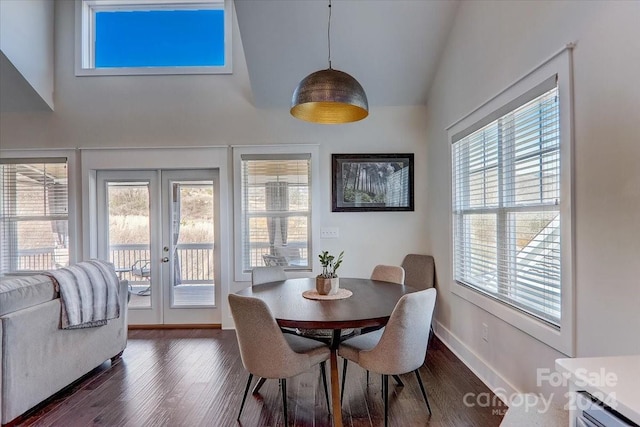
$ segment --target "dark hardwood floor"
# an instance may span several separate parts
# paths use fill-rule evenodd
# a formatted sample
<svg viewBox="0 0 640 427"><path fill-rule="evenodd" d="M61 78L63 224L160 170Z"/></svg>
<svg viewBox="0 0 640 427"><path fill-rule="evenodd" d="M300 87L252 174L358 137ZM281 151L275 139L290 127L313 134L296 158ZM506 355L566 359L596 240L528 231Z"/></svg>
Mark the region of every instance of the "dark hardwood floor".
<svg viewBox="0 0 640 427"><path fill-rule="evenodd" d="M112 365L107 362L23 417L17 425L38 426L282 426L282 405L277 380L268 380L259 395L249 396L240 423L236 419L247 375L242 366L234 332L219 330L183 330L134 330L129 332L129 343L121 359ZM477 402L475 396L491 391L435 337L430 344L426 364L420 369L434 415L429 416L414 375L403 375L404 387L397 386L390 380L390 426L499 426L506 406L486 407L464 404ZM350 362L343 406L343 419L345 426L383 426L383 407L379 375L372 375L367 385L365 371ZM302 426L331 426L331 421L322 390L318 368L287 381L289 425ZM474 394L465 400L466 393Z"/></svg>

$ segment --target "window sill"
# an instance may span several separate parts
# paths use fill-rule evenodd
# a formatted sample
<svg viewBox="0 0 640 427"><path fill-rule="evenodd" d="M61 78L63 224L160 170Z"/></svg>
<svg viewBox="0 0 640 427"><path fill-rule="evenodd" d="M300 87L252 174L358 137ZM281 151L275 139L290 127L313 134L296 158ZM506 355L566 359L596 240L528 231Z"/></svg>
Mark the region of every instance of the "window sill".
<svg viewBox="0 0 640 427"><path fill-rule="evenodd" d="M124 76L147 75L204 75L227 74L232 74L232 67L229 65L222 67L135 67L129 67L123 68L119 67L99 68L75 68L75 76Z"/></svg>
<svg viewBox="0 0 640 427"><path fill-rule="evenodd" d="M452 293L497 317L507 323L545 344L570 357L573 357L573 339L569 322L564 321L560 329L554 327L506 304L487 296L480 292L459 283L453 282L451 290Z"/></svg>

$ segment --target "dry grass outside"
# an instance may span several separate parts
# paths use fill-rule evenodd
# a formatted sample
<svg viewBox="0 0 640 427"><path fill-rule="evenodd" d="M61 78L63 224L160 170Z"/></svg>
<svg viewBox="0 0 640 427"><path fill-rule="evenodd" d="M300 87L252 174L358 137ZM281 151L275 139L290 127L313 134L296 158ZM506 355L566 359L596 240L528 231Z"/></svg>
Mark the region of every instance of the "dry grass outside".
<svg viewBox="0 0 640 427"><path fill-rule="evenodd" d="M117 215L110 217L109 230L109 240L111 245L142 244L149 244L150 238L149 217L140 215ZM180 225L180 233L179 244L198 243L214 243L214 231L212 223L203 221L186 221Z"/></svg>

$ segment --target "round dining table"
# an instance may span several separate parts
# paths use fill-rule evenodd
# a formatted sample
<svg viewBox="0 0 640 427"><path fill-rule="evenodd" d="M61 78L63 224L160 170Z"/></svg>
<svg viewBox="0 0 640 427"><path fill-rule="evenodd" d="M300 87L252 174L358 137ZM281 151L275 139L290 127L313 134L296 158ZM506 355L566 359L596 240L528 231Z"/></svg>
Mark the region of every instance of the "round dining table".
<svg viewBox="0 0 640 427"><path fill-rule="evenodd" d="M342 415L340 398L337 359L337 350L340 342L342 330L352 328L380 327L386 324L398 300L404 295L418 290L404 285L367 279L340 277L339 288L351 291L352 295L343 299L331 299L319 300L304 298L303 292L315 289L315 278L291 279L263 284L244 289L236 293L245 296L257 297L266 302L279 326L284 327L306 329L332 329L333 333L330 343L331 353L330 361L331 381L331 391L334 427L342 426Z"/></svg>

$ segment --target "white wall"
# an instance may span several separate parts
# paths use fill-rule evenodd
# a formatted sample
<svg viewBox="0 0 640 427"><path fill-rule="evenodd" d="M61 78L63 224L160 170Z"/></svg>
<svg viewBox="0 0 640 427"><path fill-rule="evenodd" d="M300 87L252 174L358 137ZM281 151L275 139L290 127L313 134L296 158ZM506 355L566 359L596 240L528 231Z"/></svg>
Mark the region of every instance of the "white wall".
<svg viewBox="0 0 640 427"><path fill-rule="evenodd" d="M50 0L1 0L0 5L0 49L49 107L53 110L54 102L53 96L54 86L54 2Z"/></svg>
<svg viewBox="0 0 640 427"><path fill-rule="evenodd" d="M531 391L536 390L536 367L554 368L554 359L563 355L450 292L452 263L449 225L451 200L449 187L450 161L446 128L506 87L571 41L575 41L575 146L574 157L575 270L576 356L589 356L640 353L640 169L640 45L640 2L563 1L559 2L525 1L476 1L462 3L428 100L427 129L428 234L430 251L435 254L440 292L437 313L439 332L489 384L495 387ZM482 323L489 325L489 343L480 339Z"/></svg>
<svg viewBox="0 0 640 427"><path fill-rule="evenodd" d="M56 1L56 110L51 113L0 113L0 139L2 148L119 147L164 147L228 145L320 143L320 180L321 208L320 226L339 226L340 238L335 240L321 240L320 249L345 250L345 260L340 272L342 276L368 276L376 263L399 264L406 253L413 252L424 253L426 249L426 228L427 204L425 194L426 171L425 120L426 107L406 107L372 108L369 117L362 122L333 126L310 124L293 119L285 109L257 109L251 104L249 79L236 22L233 35L233 75L74 77L74 12L73 1ZM415 152L416 176L416 212L350 213L331 213L331 153L347 153L352 152ZM242 284L231 284L231 291L239 288ZM291 92L299 82L291 81Z"/></svg>

